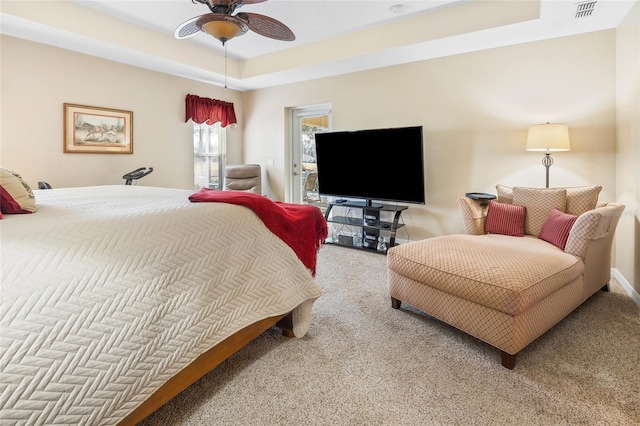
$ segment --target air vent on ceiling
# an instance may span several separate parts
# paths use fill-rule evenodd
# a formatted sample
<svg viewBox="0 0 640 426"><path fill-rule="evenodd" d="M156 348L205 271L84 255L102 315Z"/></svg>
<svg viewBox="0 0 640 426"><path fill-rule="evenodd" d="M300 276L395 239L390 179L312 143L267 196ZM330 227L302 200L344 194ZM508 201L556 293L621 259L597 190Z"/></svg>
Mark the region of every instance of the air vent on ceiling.
<svg viewBox="0 0 640 426"><path fill-rule="evenodd" d="M591 16L595 8L597 1L590 1L586 2L582 2L577 4L575 18L581 18Z"/></svg>

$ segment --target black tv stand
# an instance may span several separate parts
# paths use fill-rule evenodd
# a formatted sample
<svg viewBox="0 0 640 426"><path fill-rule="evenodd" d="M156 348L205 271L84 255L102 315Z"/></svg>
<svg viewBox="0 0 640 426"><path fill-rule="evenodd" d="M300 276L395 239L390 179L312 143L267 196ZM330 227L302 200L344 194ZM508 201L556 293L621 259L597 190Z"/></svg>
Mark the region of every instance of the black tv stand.
<svg viewBox="0 0 640 426"><path fill-rule="evenodd" d="M345 206L362 208L367 207L382 209L385 205L381 203L377 203L372 200L368 199L359 201L357 200L338 199L333 202L333 204L341 206Z"/></svg>
<svg viewBox="0 0 640 426"><path fill-rule="evenodd" d="M383 237L387 248L393 247L395 243L396 231L405 225L399 222L402 212L409 208L406 206L392 205L372 202L372 200L355 201L351 200L337 200L329 203L325 212L325 218L330 227L338 229L324 243L339 245L384 253L387 252L377 250L379 237ZM363 242L355 241L354 234L360 234ZM350 209L357 209L356 215L352 215ZM338 208L336 213L334 206Z"/></svg>

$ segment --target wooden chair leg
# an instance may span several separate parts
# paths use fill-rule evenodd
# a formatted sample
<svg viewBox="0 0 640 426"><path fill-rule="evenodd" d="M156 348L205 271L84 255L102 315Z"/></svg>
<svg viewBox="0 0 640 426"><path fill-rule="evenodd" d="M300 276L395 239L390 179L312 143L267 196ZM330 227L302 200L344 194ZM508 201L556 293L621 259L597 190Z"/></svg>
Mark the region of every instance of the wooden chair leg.
<svg viewBox="0 0 640 426"><path fill-rule="evenodd" d="M502 366L511 370L514 368L516 355L512 355L508 353L501 350L500 349L501 360Z"/></svg>
<svg viewBox="0 0 640 426"><path fill-rule="evenodd" d="M601 291L609 292L610 291L610 287L609 283L606 283L601 289Z"/></svg>
<svg viewBox="0 0 640 426"><path fill-rule="evenodd" d="M393 309L400 309L401 307L401 301L392 297L391 298L391 305Z"/></svg>

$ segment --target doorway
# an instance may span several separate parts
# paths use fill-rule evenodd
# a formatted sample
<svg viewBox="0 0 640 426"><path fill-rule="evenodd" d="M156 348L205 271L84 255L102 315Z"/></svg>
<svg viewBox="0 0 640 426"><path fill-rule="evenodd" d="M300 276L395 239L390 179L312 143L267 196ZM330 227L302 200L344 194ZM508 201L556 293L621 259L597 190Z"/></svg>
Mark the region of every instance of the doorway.
<svg viewBox="0 0 640 426"><path fill-rule="evenodd" d="M315 134L331 131L331 105L318 105L293 109L291 113L291 121L292 125L290 150L291 154L291 191L293 203L320 205L321 201L318 190L315 142Z"/></svg>

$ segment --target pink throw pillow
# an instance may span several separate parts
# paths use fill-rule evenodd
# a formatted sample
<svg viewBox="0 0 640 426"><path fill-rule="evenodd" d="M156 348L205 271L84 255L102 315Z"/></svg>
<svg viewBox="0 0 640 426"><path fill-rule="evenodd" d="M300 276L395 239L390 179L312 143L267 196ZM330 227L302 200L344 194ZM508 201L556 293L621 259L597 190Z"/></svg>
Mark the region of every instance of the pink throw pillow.
<svg viewBox="0 0 640 426"><path fill-rule="evenodd" d="M562 212L557 209L553 209L549 213L542 227L538 238L546 241L564 250L570 232L574 224L578 217L574 215L567 214Z"/></svg>
<svg viewBox="0 0 640 426"><path fill-rule="evenodd" d="M524 230L526 214L526 207L504 203L499 203L495 201L490 201L485 223L485 232L490 233L524 237Z"/></svg>

